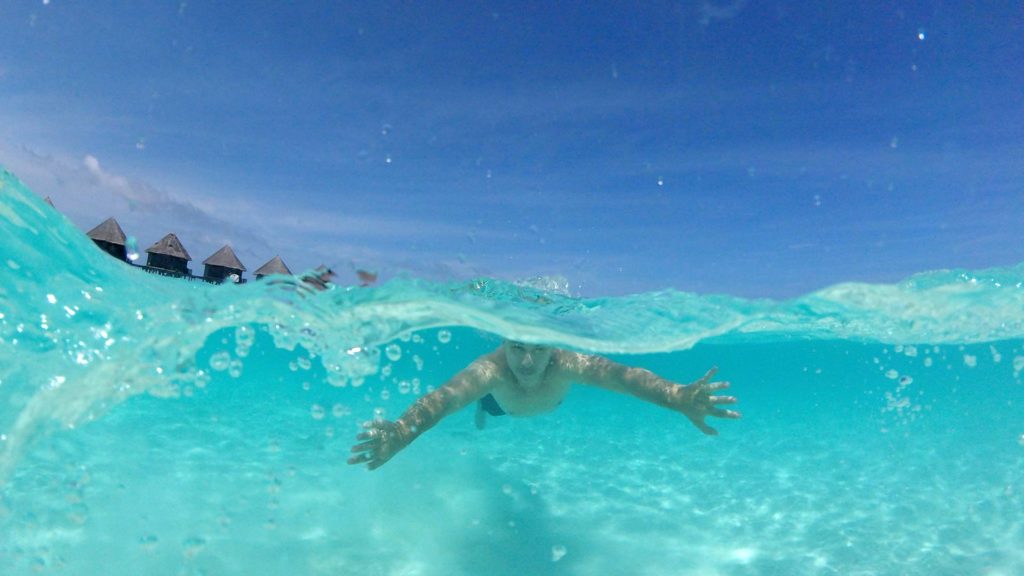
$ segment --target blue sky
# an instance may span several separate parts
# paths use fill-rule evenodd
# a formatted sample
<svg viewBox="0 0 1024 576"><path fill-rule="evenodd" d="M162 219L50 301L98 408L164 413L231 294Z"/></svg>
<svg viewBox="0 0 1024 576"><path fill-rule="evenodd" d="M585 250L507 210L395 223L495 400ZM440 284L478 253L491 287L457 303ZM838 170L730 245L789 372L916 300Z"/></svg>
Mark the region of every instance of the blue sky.
<svg viewBox="0 0 1024 576"><path fill-rule="evenodd" d="M404 2L50 2L17 2L0 9L0 161L85 230L114 215L143 248L174 230L194 257L193 268L224 243L231 243L251 271L277 253L296 271L325 262L344 272L360 267L437 279L484 275L507 278L561 273L580 295L615 295L668 288L754 297L791 297L843 281L895 282L915 272L943 268L1004 266L1024 261L1024 12L1020 2L942 3L669 2L623 3Z"/></svg>

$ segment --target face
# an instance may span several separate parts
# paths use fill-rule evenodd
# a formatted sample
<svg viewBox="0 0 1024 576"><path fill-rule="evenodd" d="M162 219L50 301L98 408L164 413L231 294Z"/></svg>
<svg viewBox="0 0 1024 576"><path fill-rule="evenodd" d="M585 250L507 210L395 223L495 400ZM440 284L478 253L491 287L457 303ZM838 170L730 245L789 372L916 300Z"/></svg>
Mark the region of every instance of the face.
<svg viewBox="0 0 1024 576"><path fill-rule="evenodd" d="M514 341L506 341L504 346L506 359L509 367L521 384L534 384L539 382L552 358L552 349L548 347L523 343Z"/></svg>

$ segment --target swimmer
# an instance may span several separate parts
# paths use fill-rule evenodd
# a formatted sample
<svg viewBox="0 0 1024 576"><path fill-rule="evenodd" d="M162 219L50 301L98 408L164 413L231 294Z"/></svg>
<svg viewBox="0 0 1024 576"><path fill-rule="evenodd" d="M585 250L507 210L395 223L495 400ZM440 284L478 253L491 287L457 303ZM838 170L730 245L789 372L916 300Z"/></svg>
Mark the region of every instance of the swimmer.
<svg viewBox="0 0 1024 576"><path fill-rule="evenodd" d="M420 398L395 422L379 419L364 424L365 431L357 435L358 443L353 446L349 464L366 464L370 471L378 468L445 417L476 401L476 426L483 429L488 414L525 417L551 411L560 405L574 382L627 394L683 414L706 435L717 435L717 431L703 421L708 417L738 419L741 413L718 406L736 404L736 397L712 395L730 385L726 382L711 382L716 371L713 367L700 379L685 386L665 379L645 369L628 367L600 356L583 354L562 349L506 340L498 349L477 359L439 388Z"/></svg>

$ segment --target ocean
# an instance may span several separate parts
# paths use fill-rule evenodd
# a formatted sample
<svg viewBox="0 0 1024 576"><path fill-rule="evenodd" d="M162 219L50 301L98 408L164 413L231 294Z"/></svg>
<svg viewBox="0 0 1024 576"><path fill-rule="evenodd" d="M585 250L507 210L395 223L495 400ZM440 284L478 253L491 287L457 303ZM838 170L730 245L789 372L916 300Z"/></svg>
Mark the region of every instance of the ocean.
<svg viewBox="0 0 1024 576"><path fill-rule="evenodd" d="M151 275L108 257L64 217L5 171L0 181L0 573L11 575L463 575L629 574L636 575L1013 575L1024 573L1024 265L985 270L943 270L921 273L894 285L842 284L784 302L666 291L624 297L579 299L554 290L484 278L444 283L406 277L368 288L337 286L318 293L291 277L219 286ZM681 415L612 392L577 386L557 411L531 418L492 417L484 430L475 429L472 407L450 416L377 471L345 464L361 424L376 417L395 419L419 396L435 388L507 338L601 354L685 384L716 365L744 418L712 421L720 436L705 437Z"/></svg>

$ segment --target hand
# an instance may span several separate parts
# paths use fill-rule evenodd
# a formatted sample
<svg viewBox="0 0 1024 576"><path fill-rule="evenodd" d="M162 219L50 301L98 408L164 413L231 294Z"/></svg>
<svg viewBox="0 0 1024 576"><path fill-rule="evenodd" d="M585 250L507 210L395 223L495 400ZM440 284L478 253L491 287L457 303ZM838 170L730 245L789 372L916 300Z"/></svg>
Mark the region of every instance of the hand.
<svg viewBox="0 0 1024 576"><path fill-rule="evenodd" d="M366 431L357 435L357 440L364 441L353 446L350 451L355 454L347 460L347 464L358 464L367 463L368 470L373 470L381 466L407 445L401 428L398 424L385 420L375 420L362 424Z"/></svg>
<svg viewBox="0 0 1024 576"><path fill-rule="evenodd" d="M724 418L737 419L742 416L739 412L720 408L716 405L727 404L735 404L738 400L732 396L714 396L710 393L729 388L729 382L709 382L715 374L718 368L711 368L701 379L688 385L680 386L681 412L688 417L690 421L704 433L708 435L717 435L718 431L707 425L703 420L709 416Z"/></svg>

